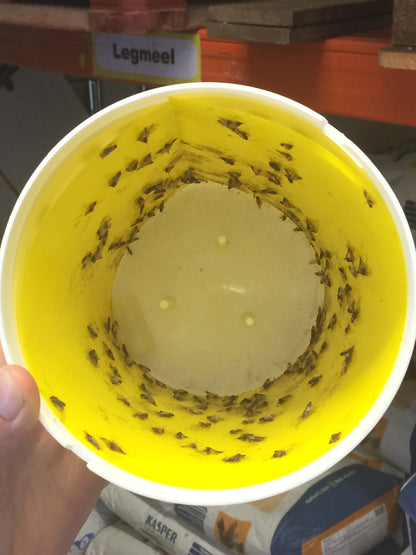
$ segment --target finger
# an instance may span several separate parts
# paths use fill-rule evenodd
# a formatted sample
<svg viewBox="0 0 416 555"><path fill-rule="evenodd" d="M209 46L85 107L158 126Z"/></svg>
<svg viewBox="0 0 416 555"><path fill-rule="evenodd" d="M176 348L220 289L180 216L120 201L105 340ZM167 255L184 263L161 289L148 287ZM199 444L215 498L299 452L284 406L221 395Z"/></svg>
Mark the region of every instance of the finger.
<svg viewBox="0 0 416 555"><path fill-rule="evenodd" d="M6 365L6 360L2 346L0 342L0 368L5 365Z"/></svg>
<svg viewBox="0 0 416 555"><path fill-rule="evenodd" d="M0 368L0 451L3 451L18 444L35 426L38 420L40 405L40 401L39 392L35 381L28 371L21 367L16 365L7 365Z"/></svg>

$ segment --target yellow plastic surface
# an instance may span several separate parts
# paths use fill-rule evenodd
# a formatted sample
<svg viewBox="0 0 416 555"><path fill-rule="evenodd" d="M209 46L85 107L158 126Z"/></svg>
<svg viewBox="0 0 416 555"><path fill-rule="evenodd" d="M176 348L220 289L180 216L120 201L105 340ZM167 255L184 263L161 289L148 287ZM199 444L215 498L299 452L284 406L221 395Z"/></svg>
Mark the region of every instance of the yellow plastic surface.
<svg viewBox="0 0 416 555"><path fill-rule="evenodd" d="M107 461L135 475L164 484L186 488L215 489L245 487L287 475L320 457L350 433L372 406L389 377L401 343L406 315L407 289L405 264L399 237L387 206L369 178L342 150L300 117L254 101L213 94L181 95L103 128L68 155L44 186L27 220L18 252L14 289L20 340L27 366L57 417L79 441ZM159 384L124 353L111 312L111 291L117 265L137 231L177 190L199 179L236 186L256 197L258 204L269 202L298 225L309 238L316 253L316 268L321 274L326 297L304 358L278 379L236 398L195 397Z"/></svg>

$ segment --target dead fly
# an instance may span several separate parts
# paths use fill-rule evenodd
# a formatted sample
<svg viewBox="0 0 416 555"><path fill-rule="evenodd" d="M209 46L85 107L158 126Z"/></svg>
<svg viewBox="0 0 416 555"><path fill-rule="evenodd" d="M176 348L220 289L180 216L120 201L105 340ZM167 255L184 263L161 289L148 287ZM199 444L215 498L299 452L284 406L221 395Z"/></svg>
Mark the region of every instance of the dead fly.
<svg viewBox="0 0 416 555"><path fill-rule="evenodd" d="M294 206L286 197L282 197L284 198L279 202L283 205L289 208L294 208Z"/></svg>
<svg viewBox="0 0 416 555"><path fill-rule="evenodd" d="M204 428L208 428L212 425L211 424L210 422L205 422L201 421L198 423L200 427Z"/></svg>
<svg viewBox="0 0 416 555"><path fill-rule="evenodd" d="M277 152L288 161L292 161L293 159L292 155L286 152L278 150Z"/></svg>
<svg viewBox="0 0 416 555"><path fill-rule="evenodd" d="M369 207L372 208L374 206L374 202L370 195L369 194L366 190L363 190L364 196Z"/></svg>
<svg viewBox="0 0 416 555"><path fill-rule="evenodd" d="M348 268L351 274L354 278L357 278L358 277L358 273L354 266L350 264Z"/></svg>
<svg viewBox="0 0 416 555"><path fill-rule="evenodd" d="M348 262L354 263L355 259L355 257L353 249L351 246L348 246L346 255L345 256L344 260Z"/></svg>
<svg viewBox="0 0 416 555"><path fill-rule="evenodd" d="M153 384L154 382L154 380L149 373L145 372L142 372L142 375L145 380L149 382L147 383Z"/></svg>
<svg viewBox="0 0 416 555"><path fill-rule="evenodd" d="M118 338L118 325L117 321L114 321L112 322L110 317L109 316L105 324L105 328L109 322L109 331L111 327L111 334L114 340L117 340Z"/></svg>
<svg viewBox="0 0 416 555"><path fill-rule="evenodd" d="M269 181L275 184L280 186L281 185L281 181L279 177L275 174L271 172L267 172L267 177Z"/></svg>
<svg viewBox="0 0 416 555"><path fill-rule="evenodd" d="M148 413L144 412L137 411L139 412L135 412L133 415L134 418L138 418L142 420L144 420L148 418Z"/></svg>
<svg viewBox="0 0 416 555"><path fill-rule="evenodd" d="M278 192L274 189L270 188L265 188L260 191L262 195L263 194L269 194L276 195L277 193Z"/></svg>
<svg viewBox="0 0 416 555"><path fill-rule="evenodd" d="M98 335L94 328L90 323L87 327L89 333L92 338L96 338Z"/></svg>
<svg viewBox="0 0 416 555"><path fill-rule="evenodd" d="M108 316L104 322L104 328L107 333L109 333L111 328L112 321L110 316Z"/></svg>
<svg viewBox="0 0 416 555"><path fill-rule="evenodd" d="M292 396L293 395L289 394L278 399L278 405L282 405L292 398Z"/></svg>
<svg viewBox="0 0 416 555"><path fill-rule="evenodd" d="M263 384L263 386L262 386L264 390L268 390L275 382L275 379L271 379L267 378Z"/></svg>
<svg viewBox="0 0 416 555"><path fill-rule="evenodd" d="M93 261L93 255L90 251L87 255L85 255L81 261L82 267L84 268Z"/></svg>
<svg viewBox="0 0 416 555"><path fill-rule="evenodd" d="M156 427L152 427L152 430L155 434L160 435L164 434L165 430L162 428Z"/></svg>
<svg viewBox="0 0 416 555"><path fill-rule="evenodd" d="M127 398L123 397L117 397L117 401L118 400L127 406L130 407L130 403Z"/></svg>
<svg viewBox="0 0 416 555"><path fill-rule="evenodd" d="M261 393L256 393L249 398L245 398L240 401L240 405L246 410L245 416L252 416L256 411L260 410L268 405L268 402L265 395Z"/></svg>
<svg viewBox="0 0 416 555"><path fill-rule="evenodd" d="M159 211L162 212L163 212L165 204L165 203L164 199L159 205Z"/></svg>
<svg viewBox="0 0 416 555"><path fill-rule="evenodd" d="M92 436L92 435L85 431L84 433L85 433L86 440L90 443L98 450L100 450L101 449L99 444L96 438Z"/></svg>
<svg viewBox="0 0 416 555"><path fill-rule="evenodd" d="M350 364L351 363L354 350L354 346L351 347L341 352L340 355L344 357L343 367L341 373L344 374L346 373Z"/></svg>
<svg viewBox="0 0 416 555"><path fill-rule="evenodd" d="M356 302L354 299L353 301L349 307L348 306L347 312L351 314L351 323L355 323L358 318L360 313L360 309L359 308L356 304Z"/></svg>
<svg viewBox="0 0 416 555"><path fill-rule="evenodd" d="M306 224L307 230L311 233L317 233L317 230L315 226L312 222L312 221L307 218L306 219Z"/></svg>
<svg viewBox="0 0 416 555"><path fill-rule="evenodd" d="M310 416L311 412L312 404L312 402L309 402L306 406L301 416L302 421L303 420Z"/></svg>
<svg viewBox="0 0 416 555"><path fill-rule="evenodd" d="M106 354L111 360L115 360L114 355L112 351L104 341L103 343L103 347Z"/></svg>
<svg viewBox="0 0 416 555"><path fill-rule="evenodd" d="M58 410L63 411L66 405L66 403L60 400L58 397L54 396L50 396L49 398L52 403Z"/></svg>
<svg viewBox="0 0 416 555"><path fill-rule="evenodd" d="M129 244L131 244L139 239L138 233L139 235L139 229L136 227L134 227L131 231L128 238L126 242Z"/></svg>
<svg viewBox="0 0 416 555"><path fill-rule="evenodd" d="M110 244L108 248L109 252L111 250L116 250L123 247L127 244L126 241L122 240L118 240Z"/></svg>
<svg viewBox="0 0 416 555"><path fill-rule="evenodd" d="M233 404L234 404L238 397L237 395L228 395L223 398L223 406L228 409L229 408L231 408Z"/></svg>
<svg viewBox="0 0 416 555"><path fill-rule="evenodd" d="M125 364L130 367L134 364L134 362L131 358L128 352L127 348L125 344L122 344L121 351L122 349Z"/></svg>
<svg viewBox="0 0 416 555"><path fill-rule="evenodd" d="M158 417L170 418L174 416L174 414L169 412L164 411L160 411L156 413Z"/></svg>
<svg viewBox="0 0 416 555"><path fill-rule="evenodd" d="M328 323L327 329L333 329L337 321L337 316L335 312L331 317Z"/></svg>
<svg viewBox="0 0 416 555"><path fill-rule="evenodd" d="M170 150L172 146L177 139L175 138L165 144L157 153L158 154L169 153Z"/></svg>
<svg viewBox="0 0 416 555"><path fill-rule="evenodd" d="M320 349L319 355L320 354L326 350L328 345L327 341L324 341L321 346Z"/></svg>
<svg viewBox="0 0 416 555"><path fill-rule="evenodd" d="M119 171L111 177L108 182L108 185L113 188L117 186L118 183L121 176L121 171Z"/></svg>
<svg viewBox="0 0 416 555"><path fill-rule="evenodd" d="M281 169L281 167L279 163L275 161L269 161L269 165L272 169L276 171L280 171Z"/></svg>
<svg viewBox="0 0 416 555"><path fill-rule="evenodd" d="M113 372L114 373L110 375L110 380L113 385L118 385L122 383L122 380L120 374L118 370L115 366L110 365L110 367Z"/></svg>
<svg viewBox="0 0 416 555"><path fill-rule="evenodd" d="M189 436L184 435L182 432L178 432L175 436L176 439L185 439Z"/></svg>
<svg viewBox="0 0 416 555"><path fill-rule="evenodd" d="M287 150L291 150L293 148L293 144L285 143L284 142L280 143L281 146Z"/></svg>
<svg viewBox="0 0 416 555"><path fill-rule="evenodd" d="M339 267L338 269L341 276L344 281L347 281L347 276L344 268L343 267Z"/></svg>
<svg viewBox="0 0 416 555"><path fill-rule="evenodd" d="M109 230L111 226L111 221L108 217L102 221L102 222L99 228L96 233L99 240L102 246L106 244L108 237Z"/></svg>
<svg viewBox="0 0 416 555"><path fill-rule="evenodd" d="M126 454L120 446L115 442L102 437L100 439L105 442L105 443L110 450L118 453L125 454Z"/></svg>
<svg viewBox="0 0 416 555"><path fill-rule="evenodd" d="M331 283L329 275L321 270L315 273L316 276L320 277L320 284L324 284L328 286L331 286Z"/></svg>
<svg viewBox="0 0 416 555"><path fill-rule="evenodd" d="M261 423L268 423L274 421L275 417L274 415L267 415L260 418L259 418L258 422Z"/></svg>
<svg viewBox="0 0 416 555"><path fill-rule="evenodd" d="M133 159L125 168L127 172L131 172L137 170L138 166L139 163L137 159Z"/></svg>
<svg viewBox="0 0 416 555"><path fill-rule="evenodd" d="M138 162L138 166L137 169L141 169L149 165L153 164L153 161L151 153L148 153L142 158L140 162Z"/></svg>
<svg viewBox="0 0 416 555"><path fill-rule="evenodd" d="M320 381L322 377L322 375L318 376L317 376L308 381L308 384L312 387L316 386Z"/></svg>
<svg viewBox="0 0 416 555"><path fill-rule="evenodd" d="M262 170L259 168L255 167L251 165L249 165L249 166L253 172L256 176L261 174Z"/></svg>
<svg viewBox="0 0 416 555"><path fill-rule="evenodd" d="M149 135L153 132L156 126L153 123L151 126L147 127L144 128L139 134L137 138L137 141L145 143L147 143Z"/></svg>
<svg viewBox="0 0 416 555"><path fill-rule="evenodd" d="M185 400L188 394L188 391L181 389L176 389L174 390L173 391L173 396L176 400L181 401Z"/></svg>
<svg viewBox="0 0 416 555"><path fill-rule="evenodd" d="M349 296L352 289L350 285L347 283L344 288L340 287L338 288L337 293L337 299L340 306L342 306L344 299L348 297Z"/></svg>
<svg viewBox="0 0 416 555"><path fill-rule="evenodd" d="M281 221L285 221L287 218L287 214L284 213L279 217L283 220Z"/></svg>
<svg viewBox="0 0 416 555"><path fill-rule="evenodd" d="M339 441L339 440L341 436L341 432L336 433L332 434L329 443L331 444L336 442Z"/></svg>
<svg viewBox="0 0 416 555"><path fill-rule="evenodd" d="M224 157L220 157L226 164L231 165L235 165L235 161L231 158Z"/></svg>
<svg viewBox="0 0 416 555"><path fill-rule="evenodd" d="M198 178L197 178L194 172L194 169L190 167L183 174L181 178L181 181L186 184L196 183L200 183L202 181Z"/></svg>
<svg viewBox="0 0 416 555"><path fill-rule="evenodd" d="M230 432L230 434L235 435L243 431L243 430L239 428L237 429L230 430L229 434Z"/></svg>
<svg viewBox="0 0 416 555"><path fill-rule="evenodd" d="M85 211L85 215L87 215L92 212L95 208L97 204L97 201L93 201L95 202L90 203L86 210Z"/></svg>
<svg viewBox="0 0 416 555"><path fill-rule="evenodd" d="M237 439L238 439L242 441L253 442L260 442L266 439L266 437L264 436L258 436L251 434L246 434L248 433L240 435Z"/></svg>
<svg viewBox="0 0 416 555"><path fill-rule="evenodd" d="M228 174L230 176L228 182L228 188L230 189L236 187L238 187L242 185L241 181L239 179L242 173L230 171Z"/></svg>
<svg viewBox="0 0 416 555"><path fill-rule="evenodd" d="M272 458L279 458L283 457L287 455L287 452L283 450L276 450L273 455Z"/></svg>
<svg viewBox="0 0 416 555"><path fill-rule="evenodd" d="M357 270L358 274L365 276L366 276L369 274L369 270L367 265L363 262L362 258L360 257L359 265L358 266Z"/></svg>
<svg viewBox="0 0 416 555"><path fill-rule="evenodd" d="M116 144L112 144L102 150L100 154L100 157L103 159L109 155L111 153L117 148L117 146Z"/></svg>
<svg viewBox="0 0 416 555"><path fill-rule="evenodd" d="M206 399L209 400L218 399L219 397L219 395L215 393L209 392L211 391L206 391Z"/></svg>
<svg viewBox="0 0 416 555"><path fill-rule="evenodd" d="M255 422L255 419L251 418L250 419L246 419L242 421L243 426L244 425L251 424Z"/></svg>
<svg viewBox="0 0 416 555"><path fill-rule="evenodd" d="M203 414L203 411L199 409L192 408L188 408L187 410L190 414L199 415Z"/></svg>
<svg viewBox="0 0 416 555"><path fill-rule="evenodd" d="M186 448L197 449L197 447L196 443L189 443L191 444L183 445L180 447Z"/></svg>
<svg viewBox="0 0 416 555"><path fill-rule="evenodd" d="M90 362L96 367L98 366L99 357L94 349L93 349L88 352L88 357Z"/></svg>
<svg viewBox="0 0 416 555"><path fill-rule="evenodd" d="M145 203L145 202L144 198L140 196L136 200L136 204L139 208L140 210L140 214L142 214L144 209Z"/></svg>
<svg viewBox="0 0 416 555"><path fill-rule="evenodd" d="M345 327L344 332L346 335L349 334L350 330L350 324L349 324Z"/></svg>
<svg viewBox="0 0 416 555"><path fill-rule="evenodd" d="M223 453L223 451L217 450L210 447L206 447L202 452L208 454L219 454Z"/></svg>
<svg viewBox="0 0 416 555"><path fill-rule="evenodd" d="M221 418L215 415L211 415L213 416L208 416L207 418L210 422L215 423L217 423L222 420Z"/></svg>
<svg viewBox="0 0 416 555"><path fill-rule="evenodd" d="M155 401L150 393L143 393L139 396L141 396L141 398L145 400L151 404L156 406L156 402Z"/></svg>
<svg viewBox="0 0 416 555"><path fill-rule="evenodd" d="M217 121L222 125L230 130L245 140L249 139L248 138L248 134L240 129L239 128L242 124L242 122L236 121L231 120L223 118L219 118Z"/></svg>
<svg viewBox="0 0 416 555"><path fill-rule="evenodd" d="M149 218L153 217L155 215L156 207L155 205L153 208L147 211L146 216Z"/></svg>
<svg viewBox="0 0 416 555"><path fill-rule="evenodd" d="M286 178L288 179L289 183L293 183L294 181L302 179L301 176L298 175L294 169L290 168L286 168L285 171Z"/></svg>
<svg viewBox="0 0 416 555"><path fill-rule="evenodd" d="M239 453L235 455L230 457L224 458L223 459L224 462L232 462L230 463L239 462L246 456L244 455Z"/></svg>
<svg viewBox="0 0 416 555"><path fill-rule="evenodd" d="M259 209L260 209L262 205L262 201L260 197L256 195L255 197L256 203Z"/></svg>

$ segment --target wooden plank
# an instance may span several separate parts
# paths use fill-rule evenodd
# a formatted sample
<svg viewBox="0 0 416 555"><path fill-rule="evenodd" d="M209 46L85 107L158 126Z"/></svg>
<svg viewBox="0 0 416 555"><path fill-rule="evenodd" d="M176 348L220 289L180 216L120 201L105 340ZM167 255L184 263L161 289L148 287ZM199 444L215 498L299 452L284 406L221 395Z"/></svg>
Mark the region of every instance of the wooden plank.
<svg viewBox="0 0 416 555"><path fill-rule="evenodd" d="M277 27L288 27L314 25L330 22L392 13L393 5L393 0L276 0L272 1L238 3L210 6L208 12L209 20L213 22L272 26Z"/></svg>
<svg viewBox="0 0 416 555"><path fill-rule="evenodd" d="M416 46L416 4L415 0L395 0L394 6L393 25L393 34L392 32L393 45L398 46Z"/></svg>
<svg viewBox="0 0 416 555"><path fill-rule="evenodd" d="M321 40L346 34L355 33L384 28L388 27L391 23L391 15L382 15L351 20L335 21L326 24L292 27L274 27L266 26L222 23L209 21L207 27L207 32L209 37L227 39L278 44L288 44L309 41Z"/></svg>
<svg viewBox="0 0 416 555"><path fill-rule="evenodd" d="M380 50L379 57L379 62L382 67L389 68L409 70L416 70L416 47L404 47L392 46Z"/></svg>
<svg viewBox="0 0 416 555"><path fill-rule="evenodd" d="M0 3L0 23L32 28L35 27L49 29L63 29L69 31L89 31L88 10L80 8L58 6L38 5L28 5L20 3Z"/></svg>

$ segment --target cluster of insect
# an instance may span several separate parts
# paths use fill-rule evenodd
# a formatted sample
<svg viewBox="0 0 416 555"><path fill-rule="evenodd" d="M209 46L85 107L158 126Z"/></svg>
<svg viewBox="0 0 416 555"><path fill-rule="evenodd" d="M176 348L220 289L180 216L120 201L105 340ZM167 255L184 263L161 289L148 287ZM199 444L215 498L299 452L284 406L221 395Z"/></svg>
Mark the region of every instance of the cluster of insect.
<svg viewBox="0 0 416 555"><path fill-rule="evenodd" d="M82 269L90 267L112 251L118 253L118 261L126 253L131 253L130 245L140 237L140 229L158 210L162 212L169 197L178 189L193 183L214 180L232 189L236 188L252 195L259 209L267 202L279 209L281 220L289 220L293 225L293 231L303 233L312 247L315 255L311 262L317 266L316 275L325 290L324 303L318 310L315 322L311 329L309 345L297 359L288 365L282 377L268 378L258 390L245 394L220 396L210 392L203 395L195 395L183 389L173 389L153 377L151 370L132 358L122 340L117 323L109 316L102 322L89 322L85 325L91 347L85 352L90 365L105 373L109 384L119 389L127 375L139 377L136 396L132 400L116 392L117 399L127 407L133 418L143 422L154 435L161 436L172 435L181 442L181 446L202 454L220 456L225 463L238 463L248 456L247 445L267 442L268 436L252 432L249 425L254 425L257 430L275 421L284 410L293 405L294 388L285 385L286 391L281 390L282 378L289 375L304 380L310 388L317 388L325 382L325 374L318 372L318 361L328 349L331 332L343 326L346 339L345 349L340 352L340 376L346 374L354 358L355 346L348 342L348 336L360 317L360 300L356 281L370 274L370 270L363 258L352 245L347 244L343 260L321 246L317 223L306 217L290 199L290 188L303 179L292 163L296 163L294 144L282 141L275 150L275 154L264 166L244 163L245 169L250 168L251 178L247 179L241 164L233 157L212 147L191 144L172 138L161 148L131 161L109 177L106 186L115 189L122 183L124 174L130 174L154 163L158 156L170 153L174 144L182 143L183 152L173 155L164 169L165 177L155 182L145 184L135 200L135 215L123 237L113 237L111 216L104 218L95 232L95 247L84 255L81 261ZM241 427L231 429L227 432L244 447L234 454L228 454L210 446L197 444L190 436L193 427L202 430L226 422L229 413L241 420ZM161 388L167 391L176 404L176 411L186 411L190 418L189 430L185 432L175 429L175 412L165 410L159 404ZM227 133L244 141L250 140L242 122L220 117L216 122ZM113 439L96 437L85 430L85 438L97 451L105 447L116 453L125 454L123 448ZM218 165L226 169L212 175L202 172L197 165L198 156L215 156ZM317 408L312 395L298 415L298 424L310 417ZM148 145L157 126L152 124L138 132L137 141ZM177 163L186 159L187 148L193 163L174 177L170 177ZM268 457L275 459L285 457L290 451L290 447L280 448L273 447ZM104 148L98 155L103 160L117 150L117 144L113 143ZM65 410L65 402L54 395L49 399L59 413ZM367 191L363 191L363 201L372 209L375 203ZM337 431L328 438L329 445L341 440L341 432ZM85 217L95 211L98 201L92 201L85 210Z"/></svg>

